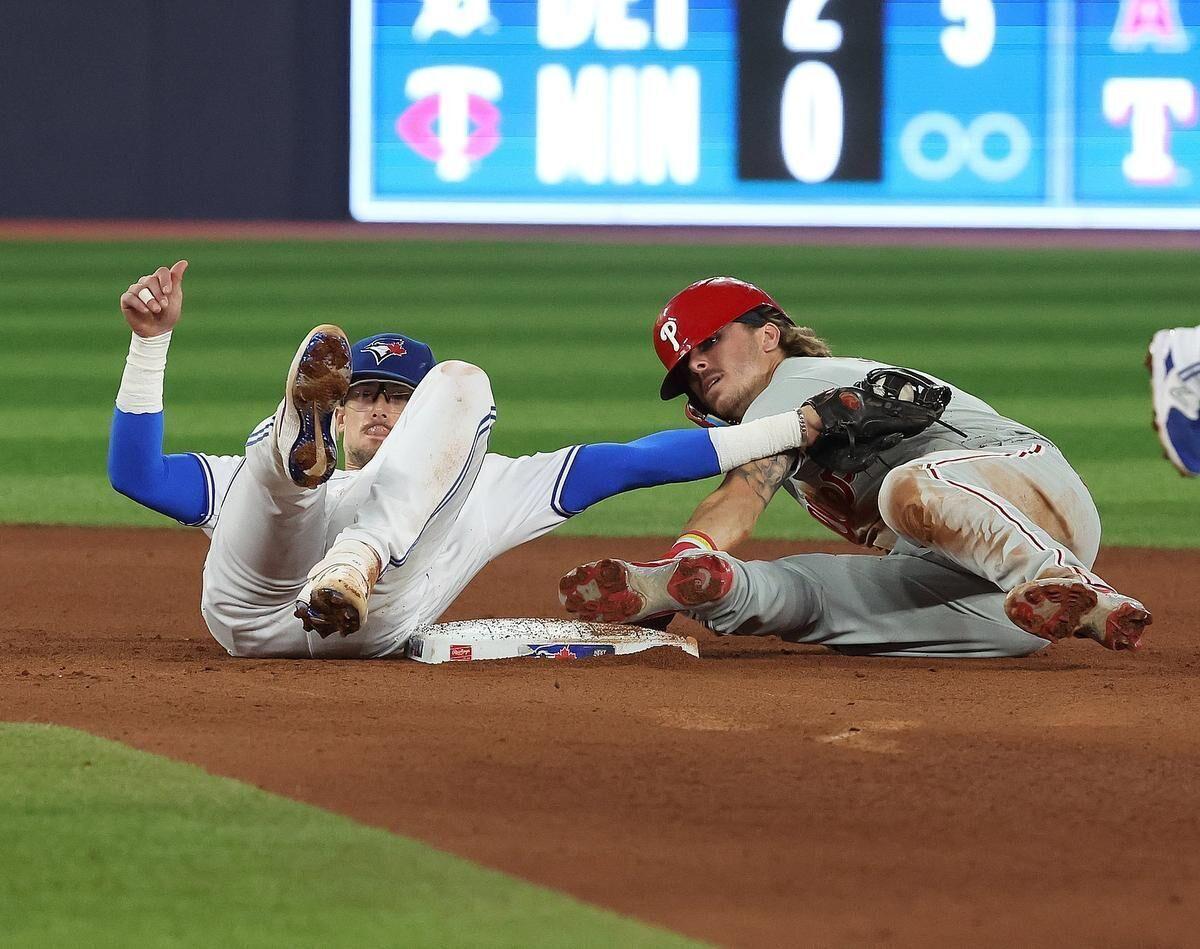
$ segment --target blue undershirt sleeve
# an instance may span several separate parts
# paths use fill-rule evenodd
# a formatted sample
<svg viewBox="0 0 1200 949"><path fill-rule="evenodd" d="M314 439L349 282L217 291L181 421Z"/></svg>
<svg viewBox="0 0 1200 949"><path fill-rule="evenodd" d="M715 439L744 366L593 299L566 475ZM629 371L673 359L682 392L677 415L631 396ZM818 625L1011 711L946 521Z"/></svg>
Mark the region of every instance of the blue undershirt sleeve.
<svg viewBox="0 0 1200 949"><path fill-rule="evenodd" d="M115 408L110 435L108 459L108 471L111 485L115 490L148 508L188 524L199 524L207 518L209 502L207 482L200 458L191 454L162 455L163 413L125 413Z"/></svg>
<svg viewBox="0 0 1200 949"><path fill-rule="evenodd" d="M562 507L568 511L577 513L602 500L620 493L644 487L703 479L720 473L720 466L708 430L697 429L659 432L625 444L607 443L583 445L578 452L566 477L561 495Z"/></svg>

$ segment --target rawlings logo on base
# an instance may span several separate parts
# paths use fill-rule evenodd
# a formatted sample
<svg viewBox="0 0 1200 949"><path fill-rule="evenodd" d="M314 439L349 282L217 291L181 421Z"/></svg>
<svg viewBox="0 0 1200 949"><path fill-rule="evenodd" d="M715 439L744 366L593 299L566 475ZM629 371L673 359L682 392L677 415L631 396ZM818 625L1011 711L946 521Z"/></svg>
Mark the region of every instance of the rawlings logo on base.
<svg viewBox="0 0 1200 949"><path fill-rule="evenodd" d="M449 659L452 661L463 661L472 659L473 650L471 645L461 644L451 644L449 652Z"/></svg>

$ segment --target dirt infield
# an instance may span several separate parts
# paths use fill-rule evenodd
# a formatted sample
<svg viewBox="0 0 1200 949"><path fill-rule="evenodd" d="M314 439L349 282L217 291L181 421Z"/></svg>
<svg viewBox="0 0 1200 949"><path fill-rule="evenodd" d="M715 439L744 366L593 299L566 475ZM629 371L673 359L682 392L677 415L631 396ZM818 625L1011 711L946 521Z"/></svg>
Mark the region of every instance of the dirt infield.
<svg viewBox="0 0 1200 949"><path fill-rule="evenodd" d="M1157 616L1149 649L1136 656L1111 654L1088 642L1067 642L1028 660L931 662L853 659L773 641L719 640L701 633L702 660L676 653L570 663L523 660L431 668L403 661L317 662L232 660L210 639L198 615L199 571L207 543L197 533L0 527L1 611L0 720L50 721L80 727L375 824L608 907L705 939L732 945L1194 945L1200 921L1200 629L1195 588L1200 552L1128 551L1104 554L1099 569L1118 586L1144 598ZM547 538L501 558L471 586L446 617L558 614L553 582L567 567L607 552L647 557L661 548L656 542ZM754 547L757 556L777 556L793 548L774 542Z"/></svg>

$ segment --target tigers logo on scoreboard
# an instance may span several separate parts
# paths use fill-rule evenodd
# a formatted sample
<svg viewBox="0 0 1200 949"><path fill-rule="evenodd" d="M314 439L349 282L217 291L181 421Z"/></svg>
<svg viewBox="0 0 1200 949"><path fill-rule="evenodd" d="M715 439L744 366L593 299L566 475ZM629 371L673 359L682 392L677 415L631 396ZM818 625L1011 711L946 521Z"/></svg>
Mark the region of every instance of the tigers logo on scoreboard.
<svg viewBox="0 0 1200 949"><path fill-rule="evenodd" d="M430 40L438 31L445 31L460 39L465 38L479 29L487 33L494 33L498 27L498 23L491 13L490 0L424 0L422 8L413 25L412 32L414 39L423 42Z"/></svg>

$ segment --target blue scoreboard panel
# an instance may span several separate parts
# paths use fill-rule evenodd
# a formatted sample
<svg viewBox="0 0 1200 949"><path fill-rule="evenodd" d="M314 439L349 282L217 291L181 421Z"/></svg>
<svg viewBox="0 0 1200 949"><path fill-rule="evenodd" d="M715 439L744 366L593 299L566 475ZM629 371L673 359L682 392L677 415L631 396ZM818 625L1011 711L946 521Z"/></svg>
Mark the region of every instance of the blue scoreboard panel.
<svg viewBox="0 0 1200 949"><path fill-rule="evenodd" d="M363 221L649 224L1200 228L1200 129L1197 125L1200 78L1200 0L352 0L350 211Z"/></svg>

